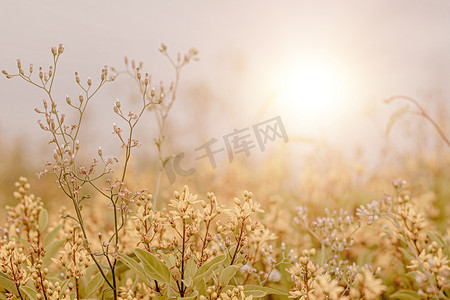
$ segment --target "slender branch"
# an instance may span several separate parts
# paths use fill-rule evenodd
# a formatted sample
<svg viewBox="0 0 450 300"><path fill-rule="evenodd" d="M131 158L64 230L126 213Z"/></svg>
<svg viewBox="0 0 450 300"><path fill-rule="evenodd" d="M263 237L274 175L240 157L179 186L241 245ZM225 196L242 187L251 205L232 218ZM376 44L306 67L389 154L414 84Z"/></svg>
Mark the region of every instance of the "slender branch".
<svg viewBox="0 0 450 300"><path fill-rule="evenodd" d="M402 95L395 95L384 101L388 103L393 101L402 99L408 101L412 103L418 108L419 112L419 114L430 122L434 127L445 143L446 145L450 147L450 141L445 134L438 124L434 121L420 104L414 99L410 97Z"/></svg>

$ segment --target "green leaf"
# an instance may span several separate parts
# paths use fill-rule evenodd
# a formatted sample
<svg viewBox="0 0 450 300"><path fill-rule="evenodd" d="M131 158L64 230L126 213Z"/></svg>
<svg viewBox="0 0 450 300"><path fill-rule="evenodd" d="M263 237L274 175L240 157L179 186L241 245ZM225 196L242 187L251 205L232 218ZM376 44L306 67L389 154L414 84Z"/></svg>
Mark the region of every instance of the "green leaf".
<svg viewBox="0 0 450 300"><path fill-rule="evenodd" d="M51 258L55 258L57 256L56 255L64 244L65 241L63 240L54 240L45 250L45 255L43 259L43 266L45 267L49 266L52 262Z"/></svg>
<svg viewBox="0 0 450 300"><path fill-rule="evenodd" d="M267 287L265 287L257 285L245 285L244 288L244 294L247 296L259 297L263 297L270 294L287 296L289 294L283 291Z"/></svg>
<svg viewBox="0 0 450 300"><path fill-rule="evenodd" d="M405 276L414 280L415 279L417 275L417 271L411 271L406 273L405 272Z"/></svg>
<svg viewBox="0 0 450 300"><path fill-rule="evenodd" d="M42 234L47 229L48 221L48 213L46 209L43 209L40 211L38 224L39 230Z"/></svg>
<svg viewBox="0 0 450 300"><path fill-rule="evenodd" d="M98 291L104 282L104 279L100 272L98 272L89 282L84 292L84 297L87 298L93 294L94 292Z"/></svg>
<svg viewBox="0 0 450 300"><path fill-rule="evenodd" d="M206 281L204 282L208 281L214 272L219 269L218 266L220 267L222 262L226 259L226 255L224 254L222 255L216 256L208 261L199 268L196 273L194 279L194 286L195 286L203 279Z"/></svg>
<svg viewBox="0 0 450 300"><path fill-rule="evenodd" d="M201 279L195 286L195 290L198 291L199 295L206 295L206 283L204 279Z"/></svg>
<svg viewBox="0 0 450 300"><path fill-rule="evenodd" d="M44 248L46 247L54 241L52 240L54 240L61 229L62 228L62 224L60 224L51 231L47 236L44 242Z"/></svg>
<svg viewBox="0 0 450 300"><path fill-rule="evenodd" d="M189 277L180 281L184 282L182 283L184 283L185 287L189 289L189 288L192 284L193 283L192 278L193 277Z"/></svg>
<svg viewBox="0 0 450 300"><path fill-rule="evenodd" d="M233 278L236 273L241 267L240 263L239 265L232 265L227 267L222 270L219 276L219 282L221 286L225 286L228 285L229 281Z"/></svg>
<svg viewBox="0 0 450 300"><path fill-rule="evenodd" d="M19 288L21 291L22 292L27 295L30 300L38 300L38 297L37 299L36 295L38 292L34 289L30 287L26 286L20 286Z"/></svg>
<svg viewBox="0 0 450 300"><path fill-rule="evenodd" d="M184 278L189 279L191 279L191 283L187 286L191 286L193 282L193 280L192 280L195 276L196 271L197 273L197 265L193 258L190 258L186 263L185 271L185 275Z"/></svg>
<svg viewBox="0 0 450 300"><path fill-rule="evenodd" d="M425 231L433 242L434 240L438 245L439 248L445 248L446 246L446 244L440 235L428 230L425 230Z"/></svg>
<svg viewBox="0 0 450 300"><path fill-rule="evenodd" d="M68 279L66 280L61 282L60 285L61 286L60 295L63 295L65 291L68 287L68 285L70 281L70 279Z"/></svg>
<svg viewBox="0 0 450 300"><path fill-rule="evenodd" d="M158 253L164 261L165 265L170 269L175 266L176 262L176 259L174 255L172 254L167 254L161 251Z"/></svg>
<svg viewBox="0 0 450 300"><path fill-rule="evenodd" d="M98 272L98 268L96 264L94 263L90 265L86 268L84 275L83 274L82 279L87 278L91 278ZM104 270L107 268L103 268Z"/></svg>
<svg viewBox="0 0 450 300"><path fill-rule="evenodd" d="M137 275L144 279L146 278L145 274L144 269L137 261L130 257L124 254L120 253L119 256L120 260L131 270L137 273Z"/></svg>
<svg viewBox="0 0 450 300"><path fill-rule="evenodd" d="M165 283L170 283L170 274L168 269L164 263L152 254L142 249L135 249L134 252L143 264L145 274L146 274L149 279L157 280L157 281Z"/></svg>
<svg viewBox="0 0 450 300"><path fill-rule="evenodd" d="M402 253L407 261L410 261L416 258L406 249L404 248L398 248L401 253L402 251Z"/></svg>
<svg viewBox="0 0 450 300"><path fill-rule="evenodd" d="M18 294L16 286L13 280L9 278L6 274L2 273L0 273L0 291L4 291L7 290L12 293L17 295Z"/></svg>
<svg viewBox="0 0 450 300"><path fill-rule="evenodd" d="M391 300L392 299L409 300L416 300L421 299L417 294L417 292L416 291L408 290L400 290L390 295Z"/></svg>
<svg viewBox="0 0 450 300"><path fill-rule="evenodd" d="M124 261L118 260L116 265L115 272L119 277L125 272L129 270L129 267L122 262ZM130 254L126 256L137 261L138 264L139 262L135 254L133 253Z"/></svg>

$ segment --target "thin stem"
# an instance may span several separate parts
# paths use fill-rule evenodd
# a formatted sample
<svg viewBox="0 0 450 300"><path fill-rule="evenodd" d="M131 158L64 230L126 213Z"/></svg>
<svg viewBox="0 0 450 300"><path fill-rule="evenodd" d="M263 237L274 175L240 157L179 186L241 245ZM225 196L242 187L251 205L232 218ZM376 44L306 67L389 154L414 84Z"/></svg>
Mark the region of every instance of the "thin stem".
<svg viewBox="0 0 450 300"><path fill-rule="evenodd" d="M45 299L47 300L47 296L44 284L44 282L41 270L39 270L40 284L41 282L42 291Z"/></svg>
<svg viewBox="0 0 450 300"><path fill-rule="evenodd" d="M157 201L156 201L158 193L159 193L160 184L162 175L162 169L160 165L160 169L159 167L156 183L155 190L154 194L152 198L152 209L154 213L156 211L156 207Z"/></svg>
<svg viewBox="0 0 450 300"><path fill-rule="evenodd" d="M172 96L168 106L163 113L157 110L156 114L157 118L160 132L159 133L160 138L159 139L159 144L157 145L160 164L158 174L155 190L152 201L153 207L153 212L155 212L157 203L157 199L159 194L159 190L161 178L164 167L164 160L162 156L162 144L165 140L164 134L166 122L166 120L173 105L175 101L180 78L180 72L183 65L176 65L170 57L170 56L166 55L166 56L174 67L175 69L175 80L172 92Z"/></svg>
<svg viewBox="0 0 450 300"><path fill-rule="evenodd" d="M76 295L77 299L80 299L79 288L79 282L77 278L75 276L75 283Z"/></svg>
<svg viewBox="0 0 450 300"><path fill-rule="evenodd" d="M59 52L55 57L54 55L53 71L52 77L50 83L49 88L49 92L51 92L54 80L56 74L56 70L57 64L60 54Z"/></svg>
<svg viewBox="0 0 450 300"><path fill-rule="evenodd" d="M14 264L12 260L12 254L10 257L11 270L13 275L15 285L17 289L20 299L24 299L23 298L20 291L20 285L17 278L16 279L16 274L14 270Z"/></svg>
<svg viewBox="0 0 450 300"><path fill-rule="evenodd" d="M233 265L234 262L237 256L237 254L241 245L241 240L243 236L245 224L245 219L246 221L245 217L242 221L239 237L237 241L237 245L231 261L230 264L230 266Z"/></svg>
<svg viewBox="0 0 450 300"><path fill-rule="evenodd" d="M410 97L402 95L398 95L388 98L390 99L385 100L386 103L388 103L395 100L402 99L406 100L413 103L419 110L420 115L422 116L430 122L434 127L445 143L450 147L450 141L446 136L438 124L434 121L420 104L414 99Z"/></svg>
<svg viewBox="0 0 450 300"><path fill-rule="evenodd" d="M186 233L186 222L184 218L183 219L183 227L182 244L181 263L181 281L180 296L183 297L184 297L185 293L185 289L183 279L184 281L185 265L184 261L185 259L185 253L186 239L185 241Z"/></svg>

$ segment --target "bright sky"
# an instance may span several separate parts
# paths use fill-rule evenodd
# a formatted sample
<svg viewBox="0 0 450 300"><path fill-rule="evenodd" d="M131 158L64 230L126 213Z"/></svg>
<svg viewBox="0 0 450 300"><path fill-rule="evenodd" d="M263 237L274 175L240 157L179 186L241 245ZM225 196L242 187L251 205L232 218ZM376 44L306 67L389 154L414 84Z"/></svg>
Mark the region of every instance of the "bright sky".
<svg viewBox="0 0 450 300"><path fill-rule="evenodd" d="M178 106L174 106L174 114L182 115L180 123L189 122L190 115L180 113L196 104L192 96L193 87L202 87L208 97L217 102L209 103L210 115L205 122L217 123L217 129L206 134L208 138L216 137L277 115L281 116L291 137L325 137L340 145L378 144L389 115L396 109L381 103L381 99L397 94L404 94L418 98L426 105L427 98L420 99L422 92L440 92L448 100L450 96L450 2L446 0L420 1L415 0L339 1L179 1L28 1L0 1L0 28L1 35L0 68L14 72L17 58L21 58L24 64L32 63L36 66L50 62L50 47L63 42L66 50L59 70L61 75L55 92L63 99L67 93L76 95L77 91L72 84L74 71L78 71L82 77L97 76L104 64L121 66L125 55L144 61L148 71L158 78L171 79L171 68L157 50L161 42L167 44L172 52L184 51L193 46L199 50L201 61L185 68ZM0 101L3 113L0 119L1 136L15 137L19 133L35 140L38 132L37 117L33 110L42 100L43 95L23 81L0 78ZM132 90L121 84L106 90L99 97L98 108L110 109L116 97L127 98ZM112 121L105 116L96 121L97 128L109 133Z"/></svg>

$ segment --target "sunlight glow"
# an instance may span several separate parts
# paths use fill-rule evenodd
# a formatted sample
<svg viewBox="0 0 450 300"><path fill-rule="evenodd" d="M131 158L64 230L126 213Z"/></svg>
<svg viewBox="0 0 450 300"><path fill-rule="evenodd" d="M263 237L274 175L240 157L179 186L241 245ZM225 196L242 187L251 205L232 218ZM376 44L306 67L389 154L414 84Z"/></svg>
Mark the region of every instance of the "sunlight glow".
<svg viewBox="0 0 450 300"><path fill-rule="evenodd" d="M281 81L279 86L280 91L277 97L278 104L283 106L283 111L296 114L307 120L320 122L326 119L333 119L333 116L337 114L342 107L342 78L338 72L332 69L331 66L319 61L308 61L308 62L293 65L280 75Z"/></svg>

